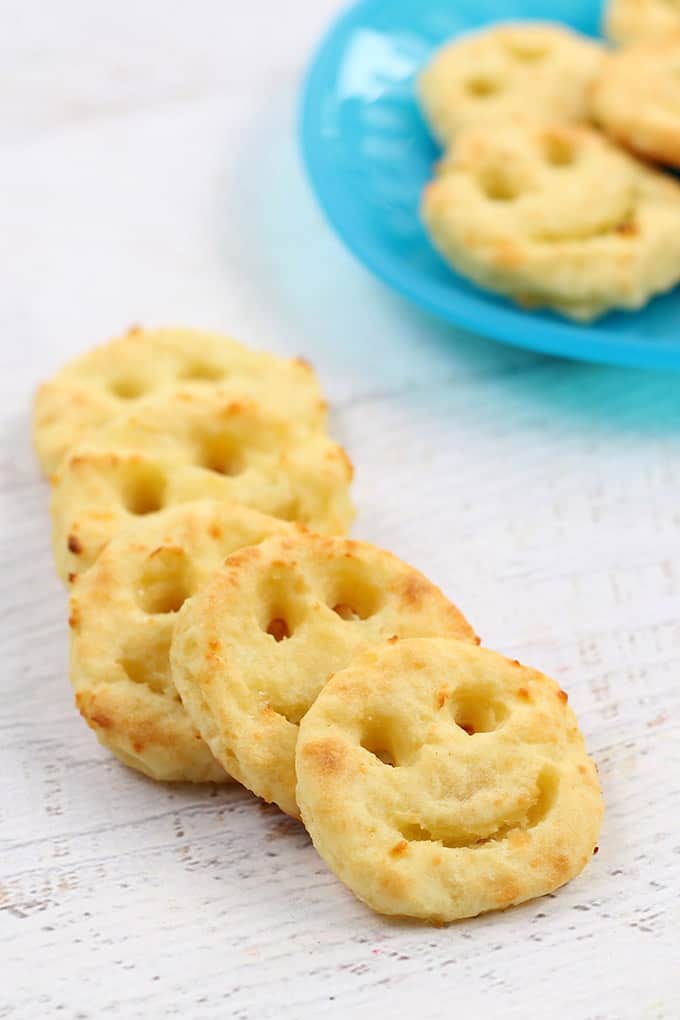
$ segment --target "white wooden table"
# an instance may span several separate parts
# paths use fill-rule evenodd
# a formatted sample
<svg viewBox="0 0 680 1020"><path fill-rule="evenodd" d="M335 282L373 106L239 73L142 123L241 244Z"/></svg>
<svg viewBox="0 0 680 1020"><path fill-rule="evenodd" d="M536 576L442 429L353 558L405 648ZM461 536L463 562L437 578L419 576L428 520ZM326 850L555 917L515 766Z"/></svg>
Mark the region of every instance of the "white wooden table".
<svg viewBox="0 0 680 1020"><path fill-rule="evenodd" d="M0 319L2 695L0 699L0 1017L21 1018L292 1018L388 1016L393 1020L474 1017L642 1020L680 1017L680 378L573 364L535 356L455 333L400 302L350 259L323 222L301 175L293 119L303 65L337 0L196 0L191 3L4 0L0 44ZM608 809L598 854L582 877L556 895L498 915L437 930L369 914L326 870L301 828L241 790L159 787L126 770L101 749L74 711L68 679L64 594L53 575L48 542L47 490L36 469L28 440L30 392L67 357L134 322L196 325L222 330L271 350L305 354L316 363L334 406L334 428L357 463L358 535L386 545L431 575L459 602L488 644L553 674L568 691L600 768Z"/></svg>

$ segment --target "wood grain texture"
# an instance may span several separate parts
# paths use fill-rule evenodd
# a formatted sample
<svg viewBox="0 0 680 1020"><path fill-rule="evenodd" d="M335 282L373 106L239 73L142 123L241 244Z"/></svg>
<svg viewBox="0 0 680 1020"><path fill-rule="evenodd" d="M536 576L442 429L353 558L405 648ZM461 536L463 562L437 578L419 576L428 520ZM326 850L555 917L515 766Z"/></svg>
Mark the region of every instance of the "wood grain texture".
<svg viewBox="0 0 680 1020"><path fill-rule="evenodd" d="M241 4L205 0L189 6L126 0L106 7L70 0L53 7L15 0L5 5L0 98L0 321L0 627L4 681L0 709L0 1017L19 1020L171 1017L255 1020L388 1015L395 1020L471 1015L520 1020L540 1014L563 1020L656 1020L680 1017L678 926L680 922L680 378L562 363L453 332L401 303L351 261L322 222L302 178L294 145L293 117L300 73L310 47L337 2L294 0L282 19L265 0ZM30 392L65 358L133 322L193 324L228 331L264 348L308 355L317 365L334 405L334 431L349 447L357 466L358 535L379 542L423 569L456 598L488 644L553 674L568 691L600 769L608 808L599 851L585 875L557 894L505 913L437 930L373 916L327 872L300 826L241 791L158 786L124 769L100 748L73 708L68 678L65 597L51 571L46 486L39 478L28 440Z"/></svg>

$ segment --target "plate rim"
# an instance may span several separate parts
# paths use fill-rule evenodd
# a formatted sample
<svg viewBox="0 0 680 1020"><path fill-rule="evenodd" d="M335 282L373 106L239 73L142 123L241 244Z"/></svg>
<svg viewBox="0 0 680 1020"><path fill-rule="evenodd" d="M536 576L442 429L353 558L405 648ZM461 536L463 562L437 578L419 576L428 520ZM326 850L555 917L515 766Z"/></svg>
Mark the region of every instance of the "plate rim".
<svg viewBox="0 0 680 1020"><path fill-rule="evenodd" d="M480 287L479 294L455 293L455 300L425 294L408 279L408 274L391 271L391 266L375 256L370 247L361 242L341 212L342 202L333 188L326 186L323 146L319 144L320 97L326 94L330 68L337 69L344 51L347 33L368 10L384 7L386 0L357 0L345 8L329 25L318 42L305 71L298 108L298 140L305 171L318 205L335 233L350 253L378 279L392 290L439 319L478 335L504 344L581 361L657 369L662 368L680 370L680 343L667 349L660 345L651 345L639 336L621 338L621 334L610 329L560 320L546 321L514 307L492 303Z"/></svg>

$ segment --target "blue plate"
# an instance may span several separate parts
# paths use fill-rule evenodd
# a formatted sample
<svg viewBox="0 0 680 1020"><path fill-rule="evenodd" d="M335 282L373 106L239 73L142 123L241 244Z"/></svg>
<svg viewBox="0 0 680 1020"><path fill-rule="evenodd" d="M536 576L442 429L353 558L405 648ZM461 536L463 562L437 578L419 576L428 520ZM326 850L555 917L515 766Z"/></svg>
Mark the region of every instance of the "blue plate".
<svg viewBox="0 0 680 1020"><path fill-rule="evenodd" d="M316 195L329 221L352 252L383 281L420 306L450 322L502 342L579 359L680 370L680 289L655 300L638 313L612 313L591 326L576 325L548 312L524 312L503 299L484 292L454 273L431 248L418 217L420 195L438 153L417 108L413 76L444 39L498 20L528 19L558 20L594 37L598 32L601 5L588 0L515 0L510 9L505 0L364 0L348 10L328 32L313 61L305 83L301 115L301 139L304 158Z"/></svg>

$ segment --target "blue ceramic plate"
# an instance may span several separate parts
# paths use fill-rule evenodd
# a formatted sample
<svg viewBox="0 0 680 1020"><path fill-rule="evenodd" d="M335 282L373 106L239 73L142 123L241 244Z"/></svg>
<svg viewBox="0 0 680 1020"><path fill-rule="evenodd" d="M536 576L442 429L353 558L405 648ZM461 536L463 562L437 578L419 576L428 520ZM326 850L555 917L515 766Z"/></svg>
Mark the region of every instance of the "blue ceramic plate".
<svg viewBox="0 0 680 1020"><path fill-rule="evenodd" d="M680 370L680 290L656 299L640 312L610 314L593 325L576 325L548 312L525 312L455 275L430 246L418 216L419 199L438 153L418 111L414 91L414 75L437 46L453 35L507 18L557 20L590 35L597 35L601 4L588 0L516 0L511 6L502 0L365 0L349 9L328 32L313 61L305 83L301 115L301 144L312 185L329 221L352 252L383 281L420 306L450 322L499 341L579 359Z"/></svg>

